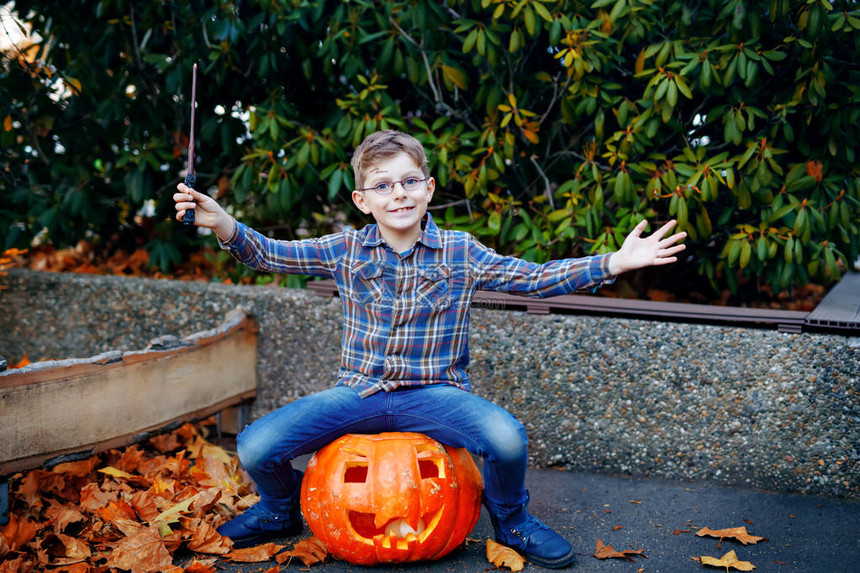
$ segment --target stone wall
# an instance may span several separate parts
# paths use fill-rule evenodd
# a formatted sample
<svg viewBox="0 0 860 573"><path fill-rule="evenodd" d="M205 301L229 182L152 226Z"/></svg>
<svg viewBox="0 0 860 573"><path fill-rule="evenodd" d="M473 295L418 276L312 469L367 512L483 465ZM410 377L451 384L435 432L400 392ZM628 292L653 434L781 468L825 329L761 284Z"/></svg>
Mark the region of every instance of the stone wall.
<svg viewBox="0 0 860 573"><path fill-rule="evenodd" d="M860 498L860 338L818 334L784 334L769 330L572 315L534 315L500 309L474 308L471 328L472 378L475 392L511 410L529 429L531 464L607 474L698 480L761 489ZM217 326L228 311L240 305L254 314L260 325L258 368L261 388L252 412L255 418L297 397L329 387L336 378L341 330L340 301L301 290L12 270L0 282L0 353L12 364L25 355L31 359L84 358L108 350L136 350L160 335L185 336Z"/></svg>

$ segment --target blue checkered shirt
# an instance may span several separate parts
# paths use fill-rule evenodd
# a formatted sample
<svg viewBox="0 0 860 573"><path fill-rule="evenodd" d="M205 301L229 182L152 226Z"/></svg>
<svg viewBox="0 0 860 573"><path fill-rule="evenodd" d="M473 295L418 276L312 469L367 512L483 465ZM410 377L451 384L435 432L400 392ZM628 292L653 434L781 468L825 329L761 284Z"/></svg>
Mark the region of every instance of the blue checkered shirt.
<svg viewBox="0 0 860 573"><path fill-rule="evenodd" d="M335 280L343 306L342 354L338 384L353 386L363 398L381 390L390 391L398 387L445 383L470 391L468 338L471 302L477 289L499 291L535 297L548 297L596 287L613 280L608 270L609 255L551 261L542 265L498 254L465 232L440 230L428 213L419 239L409 251L397 254L384 241L374 223L359 230L346 228L341 232L313 239L286 241L270 239L240 223L236 223L232 236L219 244L241 262L255 269L267 272L310 275Z"/></svg>

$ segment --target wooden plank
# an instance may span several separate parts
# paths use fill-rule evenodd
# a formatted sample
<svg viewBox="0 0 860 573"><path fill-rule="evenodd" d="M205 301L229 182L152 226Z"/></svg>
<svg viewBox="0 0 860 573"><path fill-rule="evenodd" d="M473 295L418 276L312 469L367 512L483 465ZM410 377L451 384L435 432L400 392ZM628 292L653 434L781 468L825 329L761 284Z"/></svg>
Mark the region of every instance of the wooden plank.
<svg viewBox="0 0 860 573"><path fill-rule="evenodd" d="M104 354L89 360L47 362L0 374L0 471L0 475L38 465L48 458L67 452L98 449L100 444L127 442L130 437L181 419L188 419L190 414L205 415L248 399L257 393L257 330L255 322L243 312L233 311L219 329L179 341L179 347L126 353L111 360L104 360Z"/></svg>
<svg viewBox="0 0 860 573"><path fill-rule="evenodd" d="M685 322L763 327L775 327L782 331L801 332L808 313L799 311L694 304L688 303L652 301L571 294L545 298L524 297L506 293L480 290L475 293L472 302L473 307L497 310L524 310L532 314L564 313L639 318L650 320L673 320ZM307 287L320 297L338 296L336 282L329 280L320 280L307 282Z"/></svg>

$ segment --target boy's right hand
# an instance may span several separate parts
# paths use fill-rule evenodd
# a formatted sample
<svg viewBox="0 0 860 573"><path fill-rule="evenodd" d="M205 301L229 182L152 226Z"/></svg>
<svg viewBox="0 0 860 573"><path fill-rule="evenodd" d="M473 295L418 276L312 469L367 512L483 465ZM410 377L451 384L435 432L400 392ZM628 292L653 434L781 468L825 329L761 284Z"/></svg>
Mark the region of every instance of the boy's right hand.
<svg viewBox="0 0 860 573"><path fill-rule="evenodd" d="M187 209L196 209L194 225L212 229L221 240L229 239L233 231L234 222L232 217L226 213L214 199L187 186L183 183L178 183L177 188L178 192L173 195L176 211L176 219L181 222Z"/></svg>

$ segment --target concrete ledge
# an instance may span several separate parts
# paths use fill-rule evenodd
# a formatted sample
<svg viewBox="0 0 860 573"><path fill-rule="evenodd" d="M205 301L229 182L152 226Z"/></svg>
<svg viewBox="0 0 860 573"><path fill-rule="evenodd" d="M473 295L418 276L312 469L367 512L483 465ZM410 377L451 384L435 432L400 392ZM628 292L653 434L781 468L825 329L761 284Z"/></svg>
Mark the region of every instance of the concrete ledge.
<svg viewBox="0 0 860 573"><path fill-rule="evenodd" d="M471 327L472 375L475 392L511 410L529 431L531 463L537 467L555 466L577 471L696 480L784 492L860 498L860 338L820 334L787 334L765 330L575 315L538 315L498 309L474 308ZM252 414L255 418L297 397L329 387L336 377L341 329L340 302L300 290L82 275L58 274L13 270L0 281L0 352L12 364L26 354L32 359L92 356L110 350L132 350L161 335L185 336L215 327L226 311L240 305L254 314L260 325L258 352L259 393Z"/></svg>

